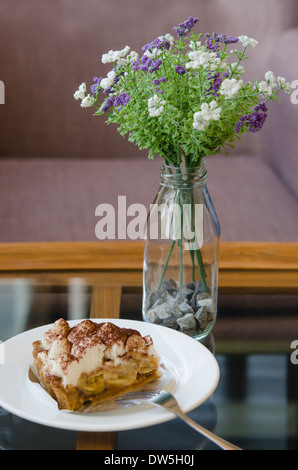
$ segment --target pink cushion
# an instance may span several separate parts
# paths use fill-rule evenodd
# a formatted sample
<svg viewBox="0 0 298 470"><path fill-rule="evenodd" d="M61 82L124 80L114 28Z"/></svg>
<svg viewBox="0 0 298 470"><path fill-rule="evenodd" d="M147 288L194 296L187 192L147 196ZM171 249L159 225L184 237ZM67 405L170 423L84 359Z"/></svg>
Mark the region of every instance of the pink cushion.
<svg viewBox="0 0 298 470"><path fill-rule="evenodd" d="M117 211L118 196L127 195L127 205L134 203L144 203L148 209L159 186L160 160L150 161L142 156L138 159L121 158L111 163L109 159L102 160L38 159L18 159L0 160L0 242L47 241L83 241L96 240L95 226L100 217L95 217L95 208L102 203L108 203L113 205ZM243 156L236 157L210 157L207 161L208 173L208 187L218 215L222 230L222 240L283 241L298 241L297 199L287 189L276 174L262 159Z"/></svg>

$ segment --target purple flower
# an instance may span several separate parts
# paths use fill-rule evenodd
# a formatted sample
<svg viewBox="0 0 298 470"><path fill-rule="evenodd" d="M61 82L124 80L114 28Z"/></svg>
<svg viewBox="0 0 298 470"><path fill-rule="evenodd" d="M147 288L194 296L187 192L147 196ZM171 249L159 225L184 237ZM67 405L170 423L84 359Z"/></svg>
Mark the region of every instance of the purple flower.
<svg viewBox="0 0 298 470"><path fill-rule="evenodd" d="M114 97L111 97L107 98L103 105L102 105L101 109L105 114L112 106L113 108L114 102Z"/></svg>
<svg viewBox="0 0 298 470"><path fill-rule="evenodd" d="M137 61L132 62L132 70L136 71L140 70L140 59L135 60Z"/></svg>
<svg viewBox="0 0 298 470"><path fill-rule="evenodd" d="M145 71L143 72L148 72L150 67L152 63L152 59L149 57L145 55L143 55L141 59L141 63L140 70Z"/></svg>
<svg viewBox="0 0 298 470"><path fill-rule="evenodd" d="M214 52L218 52L219 48L219 41L220 43L219 36L216 34L218 33L213 33L213 37L211 37L209 33L206 33L205 36L206 40L205 42L206 46L210 51Z"/></svg>
<svg viewBox="0 0 298 470"><path fill-rule="evenodd" d="M113 93L113 86L109 87L105 89L104 89L103 93L107 95L108 95L112 93Z"/></svg>
<svg viewBox="0 0 298 470"><path fill-rule="evenodd" d="M118 111L120 111L122 107L123 106L127 105L130 99L130 97L126 92L122 92L121 94L114 97L114 96L109 97L104 103L101 108L101 109L105 114L110 108L114 107L117 108Z"/></svg>
<svg viewBox="0 0 298 470"><path fill-rule="evenodd" d="M180 75L182 75L186 73L186 71L184 67L180 64L178 64L175 69L176 73Z"/></svg>
<svg viewBox="0 0 298 470"><path fill-rule="evenodd" d="M208 33L205 34L206 42L206 46L210 51L217 52L219 51L220 43L229 44L235 43L239 42L239 38L237 37L222 35L218 35L218 34L214 32L212 36Z"/></svg>
<svg viewBox="0 0 298 470"><path fill-rule="evenodd" d="M132 70L136 71L141 70L145 72L148 72L152 62L152 59L147 56L148 55L144 55L140 58L142 59L137 59L136 61L132 62Z"/></svg>
<svg viewBox="0 0 298 470"><path fill-rule="evenodd" d="M184 22L179 24L178 27L173 27L173 29L177 34L179 38L188 34L197 22L199 21L198 18L192 17L194 16L190 16L187 18L189 19Z"/></svg>
<svg viewBox="0 0 298 470"><path fill-rule="evenodd" d="M91 85L90 89L92 94L95 94L98 90L99 92L100 87L100 83L102 79L102 76L101 78L95 77L93 79L94 84L92 85Z"/></svg>
<svg viewBox="0 0 298 470"><path fill-rule="evenodd" d="M151 61L153 60L145 54L140 58L142 59L138 59L132 63L132 70L136 71L140 70L152 74L153 72L158 70L162 62L160 59L156 59L155 61Z"/></svg>
<svg viewBox="0 0 298 470"><path fill-rule="evenodd" d="M114 98L114 107L116 107L118 111L129 102L130 98L130 97L126 92L122 92L122 93Z"/></svg>
<svg viewBox="0 0 298 470"><path fill-rule="evenodd" d="M243 115L240 119L236 125L235 130L236 133L240 133L242 126L245 125L249 126L249 132L255 133L261 130L265 122L267 117L267 113L268 109L265 103L266 102L264 102L257 105L255 106L254 111L250 114Z"/></svg>
<svg viewBox="0 0 298 470"><path fill-rule="evenodd" d="M144 52L148 50L149 50L151 53L153 49L159 49L157 50L164 48L167 50L170 48L171 44L165 37L161 38L157 38L151 42L147 44L142 47L142 51Z"/></svg>
<svg viewBox="0 0 298 470"><path fill-rule="evenodd" d="M228 36L228 38L225 34L220 36L220 42L227 44L230 44L239 42L239 38L238 37Z"/></svg>
<svg viewBox="0 0 298 470"><path fill-rule="evenodd" d="M223 80L218 71L214 75L210 74L208 74L208 79L212 80L209 89L204 90L209 94L211 93L216 97L220 96L219 95L219 89L221 85Z"/></svg>
<svg viewBox="0 0 298 470"><path fill-rule="evenodd" d="M250 115L243 115L239 120L236 125L234 131L235 129L235 132L239 134L247 118L249 118Z"/></svg>
<svg viewBox="0 0 298 470"><path fill-rule="evenodd" d="M152 67L149 71L150 75L151 74L159 69L159 68L162 63L161 59L157 59L151 63Z"/></svg>
<svg viewBox="0 0 298 470"><path fill-rule="evenodd" d="M91 93L94 94L98 91L99 87L98 84L94 84L90 86Z"/></svg>
<svg viewBox="0 0 298 470"><path fill-rule="evenodd" d="M161 83L164 83L167 79L166 77L162 77L159 79L154 79L152 83L156 86L157 86ZM156 88L155 91L162 94L164 93L164 91L159 89L160 88Z"/></svg>

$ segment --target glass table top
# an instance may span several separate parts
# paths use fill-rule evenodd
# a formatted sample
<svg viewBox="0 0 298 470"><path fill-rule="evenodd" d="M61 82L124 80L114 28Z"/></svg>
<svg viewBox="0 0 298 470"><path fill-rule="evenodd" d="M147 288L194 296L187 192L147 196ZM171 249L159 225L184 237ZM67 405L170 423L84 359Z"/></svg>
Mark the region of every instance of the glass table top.
<svg viewBox="0 0 298 470"><path fill-rule="evenodd" d="M219 364L221 374L219 384L213 395L201 406L189 413L190 417L222 437L246 450L298 450L298 294L289 296L245 295L219 295L218 318L214 330L204 343L214 354ZM73 276L63 285L42 285L32 279L0 279L0 340L4 341L26 330L50 323L61 317L67 320L89 317L93 287L86 284L83 278ZM215 450L216 446L202 437L177 418L165 423L146 428L117 433L117 450ZM70 449L76 449L77 433L45 427L22 419L0 408L0 449L43 449ZM141 320L141 294L131 292L122 296L120 318Z"/></svg>

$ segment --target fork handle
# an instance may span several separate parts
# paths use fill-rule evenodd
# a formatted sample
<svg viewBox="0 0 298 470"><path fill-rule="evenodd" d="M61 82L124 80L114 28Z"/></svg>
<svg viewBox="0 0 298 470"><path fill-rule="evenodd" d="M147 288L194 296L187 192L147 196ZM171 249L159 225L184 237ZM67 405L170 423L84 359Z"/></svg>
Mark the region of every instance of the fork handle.
<svg viewBox="0 0 298 470"><path fill-rule="evenodd" d="M194 429L209 439L216 444L221 448L224 450L243 450L231 443L217 436L194 421L185 414L180 408L178 409L174 407L171 407L171 411L172 411Z"/></svg>

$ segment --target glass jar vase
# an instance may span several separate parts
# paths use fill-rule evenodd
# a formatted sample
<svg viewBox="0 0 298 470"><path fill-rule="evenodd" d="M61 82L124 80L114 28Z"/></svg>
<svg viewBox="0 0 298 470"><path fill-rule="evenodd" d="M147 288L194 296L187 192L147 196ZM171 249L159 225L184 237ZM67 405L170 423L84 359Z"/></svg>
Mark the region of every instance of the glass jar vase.
<svg viewBox="0 0 298 470"><path fill-rule="evenodd" d="M199 341L209 334L215 324L217 311L218 273L218 264L220 229L219 222L206 185L207 172L205 161L202 161L200 166L193 168L168 166L164 164L162 168L160 186L151 208L147 221L143 269L143 317L144 321L163 325L180 331L191 336Z"/></svg>

